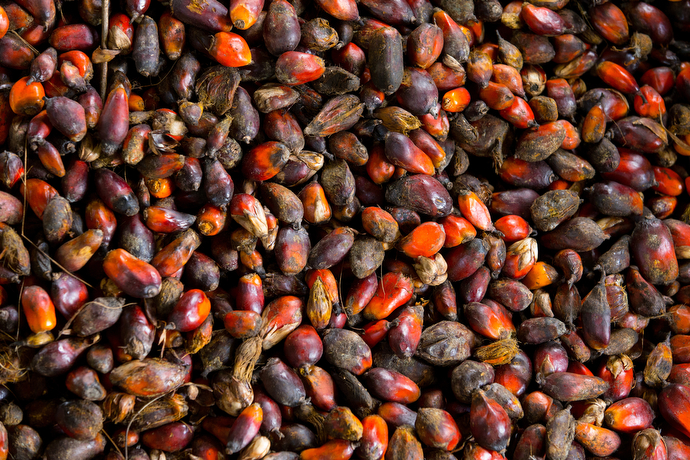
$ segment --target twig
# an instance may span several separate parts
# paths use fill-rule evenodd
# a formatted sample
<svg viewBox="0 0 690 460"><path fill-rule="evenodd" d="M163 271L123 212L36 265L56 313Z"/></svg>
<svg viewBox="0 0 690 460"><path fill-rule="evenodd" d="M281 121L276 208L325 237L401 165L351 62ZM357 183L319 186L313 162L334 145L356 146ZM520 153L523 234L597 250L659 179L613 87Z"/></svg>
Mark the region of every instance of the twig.
<svg viewBox="0 0 690 460"><path fill-rule="evenodd" d="M39 248L36 244L23 234L21 236L34 246L34 248L56 265L66 273L80 281L90 288L93 288L93 286L65 268L49 255Z"/></svg>
<svg viewBox="0 0 690 460"><path fill-rule="evenodd" d="M37 55L41 54L40 53L38 50L29 43L20 35L15 31L13 29L12 33L29 48L33 52Z"/></svg>
<svg viewBox="0 0 690 460"><path fill-rule="evenodd" d="M101 431L106 438L111 442L119 454L123 456L124 458L124 456L122 452L115 442L113 440L108 434L105 430L101 430ZM127 444L127 440L125 440L126 445Z"/></svg>
<svg viewBox="0 0 690 460"><path fill-rule="evenodd" d="M129 435L129 431L134 420L149 406L153 403L159 400L165 396L175 392L177 388L165 393L164 393L153 399L143 406L130 420L126 428L125 435L125 439L128 439ZM130 443L125 442L125 460L128 460L128 444Z"/></svg>
<svg viewBox="0 0 690 460"><path fill-rule="evenodd" d="M109 18L110 0L102 0L102 23L101 44L101 48L105 51L107 48L107 40L109 28ZM103 62L101 65L101 75L100 90L103 103L106 101L108 62Z"/></svg>

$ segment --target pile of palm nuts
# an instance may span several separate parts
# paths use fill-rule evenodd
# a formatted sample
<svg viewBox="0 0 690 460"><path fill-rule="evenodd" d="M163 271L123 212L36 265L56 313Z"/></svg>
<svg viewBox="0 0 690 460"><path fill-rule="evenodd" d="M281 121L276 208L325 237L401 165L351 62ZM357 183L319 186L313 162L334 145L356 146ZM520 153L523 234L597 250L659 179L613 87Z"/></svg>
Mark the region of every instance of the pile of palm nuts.
<svg viewBox="0 0 690 460"><path fill-rule="evenodd" d="M0 460L682 460L690 456L690 1L526 0L19 0L0 1Z"/></svg>

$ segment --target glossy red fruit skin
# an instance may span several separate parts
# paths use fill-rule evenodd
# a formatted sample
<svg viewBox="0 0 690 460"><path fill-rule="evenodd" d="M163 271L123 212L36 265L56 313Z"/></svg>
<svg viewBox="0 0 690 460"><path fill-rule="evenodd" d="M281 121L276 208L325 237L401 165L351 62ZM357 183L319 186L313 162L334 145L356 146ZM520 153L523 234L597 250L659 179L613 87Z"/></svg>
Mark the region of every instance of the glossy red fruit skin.
<svg viewBox="0 0 690 460"><path fill-rule="evenodd" d="M629 35L628 22L623 12L617 6L612 3L605 3L594 7L589 10L590 18L595 31L608 41L616 45L622 45L628 41Z"/></svg>
<svg viewBox="0 0 690 460"><path fill-rule="evenodd" d="M175 324L177 330L181 332L188 332L193 330L200 326L209 314L211 309L211 305L210 301L203 291L197 289L193 289L184 293L173 309L168 318L168 321Z"/></svg>
<svg viewBox="0 0 690 460"><path fill-rule="evenodd" d="M552 10L548 8L540 7L525 3L522 8L520 15L532 32L539 35L550 36L557 36L563 34L565 27L565 22L562 17Z"/></svg>
<svg viewBox="0 0 690 460"><path fill-rule="evenodd" d="M403 404L409 404L417 400L421 393L419 388L412 380L397 372L382 368L373 368L363 374L362 378L364 383L373 394L384 401L397 402Z"/></svg>
<svg viewBox="0 0 690 460"><path fill-rule="evenodd" d="M320 360L323 353L323 345L319 336L315 329L310 325L301 325L286 337L284 346L285 352L285 359L292 367L299 368L312 366Z"/></svg>
<svg viewBox="0 0 690 460"><path fill-rule="evenodd" d="M644 278L653 284L660 285L667 285L673 282L678 276L679 270L672 237L670 230L660 219L646 219L638 223L633 231L630 243L630 251Z"/></svg>
<svg viewBox="0 0 690 460"><path fill-rule="evenodd" d="M472 399L472 403L470 413L470 430L476 441L479 445L487 449L498 451L505 449L510 439L511 431L511 422L509 416L500 404L486 397L485 393L481 390L477 390Z"/></svg>
<svg viewBox="0 0 690 460"><path fill-rule="evenodd" d="M115 249L107 254L103 262L103 267L106 274L113 281L125 292L134 297L141 298L148 298L153 297L159 293L161 288L161 277L157 270L152 266L146 262L139 259L122 249Z"/></svg>
<svg viewBox="0 0 690 460"><path fill-rule="evenodd" d="M653 88L661 95L664 96L674 87L675 79L673 71L670 67L661 66L647 70L640 78L640 82Z"/></svg>
<svg viewBox="0 0 690 460"><path fill-rule="evenodd" d="M660 392L658 400L658 407L659 411L665 420L674 428L678 430L687 436L690 436L690 417L687 410L690 404L690 387L680 384L672 384L667 386Z"/></svg>

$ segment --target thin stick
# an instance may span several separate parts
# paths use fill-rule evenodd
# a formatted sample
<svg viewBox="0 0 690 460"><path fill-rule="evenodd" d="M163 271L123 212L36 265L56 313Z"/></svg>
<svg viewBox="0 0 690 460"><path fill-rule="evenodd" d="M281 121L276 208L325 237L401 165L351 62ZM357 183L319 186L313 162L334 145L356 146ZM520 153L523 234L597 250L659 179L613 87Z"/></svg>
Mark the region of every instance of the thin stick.
<svg viewBox="0 0 690 460"><path fill-rule="evenodd" d="M101 46L103 50L107 50L107 40L109 29L109 18L110 0L102 0L102 23ZM101 74L100 91L103 104L106 101L107 84L108 62L103 62L101 65Z"/></svg>
<svg viewBox="0 0 690 460"><path fill-rule="evenodd" d="M47 257L50 261L56 265L66 273L80 281L90 288L93 288L93 286L65 268L49 255L42 250L32 241L29 238L22 234L22 237L32 244L36 250L40 252L43 256Z"/></svg>

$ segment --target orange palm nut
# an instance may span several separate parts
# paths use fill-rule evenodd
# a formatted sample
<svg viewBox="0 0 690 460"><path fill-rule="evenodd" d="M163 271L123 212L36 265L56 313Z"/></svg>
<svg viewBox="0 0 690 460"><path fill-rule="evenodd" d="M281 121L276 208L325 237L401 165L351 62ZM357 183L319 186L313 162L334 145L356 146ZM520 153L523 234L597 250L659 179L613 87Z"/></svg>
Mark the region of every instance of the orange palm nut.
<svg viewBox="0 0 690 460"><path fill-rule="evenodd" d="M515 97L508 87L502 84L489 81L486 85L479 90L479 97L492 109L500 111L508 108L513 104Z"/></svg>
<svg viewBox="0 0 690 460"><path fill-rule="evenodd" d="M441 105L443 109L448 112L460 112L464 111L471 101L471 97L468 91L463 87L459 87L445 93L442 99Z"/></svg>
<svg viewBox="0 0 690 460"><path fill-rule="evenodd" d="M264 0L231 0L229 9L231 21L232 21L234 26L241 30L249 29L251 26L255 24L264 6Z"/></svg>
<svg viewBox="0 0 690 460"><path fill-rule="evenodd" d="M9 29L10 23L9 18L4 8L0 7L0 39L5 36L5 35Z"/></svg>
<svg viewBox="0 0 690 460"><path fill-rule="evenodd" d="M300 453L299 458L301 460L348 460L354 455L354 445L349 441L340 439L336 439L327 442L319 447L312 448L304 450Z"/></svg>
<svg viewBox="0 0 690 460"><path fill-rule="evenodd" d="M183 22L173 16L171 12L165 11L160 17L158 22L159 28L159 35L162 49L170 60L176 60L181 56L186 40L186 35L185 26Z"/></svg>
<svg viewBox="0 0 690 460"><path fill-rule="evenodd" d="M9 102L12 110L16 115L33 116L37 114L43 109L44 103L45 92L42 84L38 82L29 83L29 77L27 76L19 79L12 87L10 91L10 97Z"/></svg>
<svg viewBox="0 0 690 460"><path fill-rule="evenodd" d="M561 145L561 148L567 150L572 150L578 147L581 142L580 134L577 128L572 124L569 121L561 119L553 123L556 125L560 125L565 131L565 137Z"/></svg>
<svg viewBox="0 0 690 460"><path fill-rule="evenodd" d="M28 325L32 332L37 333L46 332L52 330L56 325L56 317L54 305L49 295L44 289L36 285L24 287L21 298L22 306Z"/></svg>
<svg viewBox="0 0 690 460"><path fill-rule="evenodd" d="M132 93L128 100L129 112L145 111L145 103L142 97L139 95Z"/></svg>
<svg viewBox="0 0 690 460"><path fill-rule="evenodd" d="M503 234L503 238L506 243L513 243L528 237L531 233L532 229L526 220L517 215L509 215L499 218L494 224L495 228Z"/></svg>
<svg viewBox="0 0 690 460"><path fill-rule="evenodd" d="M338 284L331 270L327 269L309 269L305 275L305 281L309 289L311 289L318 278L320 278L329 296L331 302L335 303L339 303Z"/></svg>
<svg viewBox="0 0 690 460"><path fill-rule="evenodd" d="M532 128L538 126L533 111L527 102L523 99L519 97L515 97L511 105L499 112L502 118L503 118L517 128L523 129Z"/></svg>
<svg viewBox="0 0 690 460"><path fill-rule="evenodd" d="M476 228L466 219L462 217L453 215L449 215L439 220L439 222L443 227L445 235L444 247L449 248L455 247L475 238L477 233Z"/></svg>
<svg viewBox="0 0 690 460"><path fill-rule="evenodd" d="M413 64L425 70L434 63L441 54L444 44L443 32L440 27L429 23L423 23L414 30L407 39L407 57Z"/></svg>
<svg viewBox="0 0 690 460"><path fill-rule="evenodd" d="M365 318L372 320L377 320L386 318L395 310L411 299L414 292L414 288L411 279L400 273L389 272L385 274L380 281L376 292L363 311Z"/></svg>
<svg viewBox="0 0 690 460"><path fill-rule="evenodd" d="M219 32L215 34L210 47L208 51L209 55L222 65L229 67L239 67L244 66L250 63L252 59L251 52L248 45L244 39L240 36L231 32Z"/></svg>
<svg viewBox="0 0 690 460"><path fill-rule="evenodd" d="M328 221L331 217L332 211L325 194L323 187L317 182L311 182L298 195L303 205L304 211L304 219L311 224L316 224Z"/></svg>
<svg viewBox="0 0 690 460"><path fill-rule="evenodd" d="M630 72L623 67L611 61L601 61L595 68L597 76L609 86L623 93L634 93L638 92L640 88L635 79Z"/></svg>
<svg viewBox="0 0 690 460"><path fill-rule="evenodd" d="M431 258L443 247L445 240L445 232L443 226L435 222L425 222L416 228L398 242L397 248L409 257L415 259L421 256Z"/></svg>
<svg viewBox="0 0 690 460"><path fill-rule="evenodd" d="M261 315L253 311L241 310L228 312L224 318L224 322L225 330L229 333L231 337L238 339L244 339L256 336L258 334L261 327Z"/></svg>
<svg viewBox="0 0 690 460"><path fill-rule="evenodd" d="M606 457L614 453L620 447L621 441L620 436L613 431L591 424L578 421L575 430L575 439L588 451L596 456L602 457Z"/></svg>
<svg viewBox="0 0 690 460"><path fill-rule="evenodd" d="M655 179L658 184L652 187L654 190L665 195L674 196L678 196L683 192L684 186L684 180L674 171L672 169L658 166L653 166Z"/></svg>
<svg viewBox="0 0 690 460"><path fill-rule="evenodd" d="M602 107L598 104L595 104L588 112L583 122L581 133L582 140L587 143L597 143L603 139L606 129L606 115Z"/></svg>
<svg viewBox="0 0 690 460"><path fill-rule="evenodd" d="M458 196L458 201L459 209L463 216L479 230L488 231L494 230L494 226L491 219L491 216L487 207L474 192L467 190L462 190Z"/></svg>
<svg viewBox="0 0 690 460"><path fill-rule="evenodd" d="M389 181L393 177L395 170L395 166L389 162L385 154L384 146L381 144L377 144L369 151L369 160L366 165L366 169L369 176L373 182L379 185Z"/></svg>
<svg viewBox="0 0 690 460"><path fill-rule="evenodd" d="M206 203L199 211L197 215L196 222L197 227L202 235L207 236L213 236L218 234L225 226L227 215L226 209Z"/></svg>
<svg viewBox="0 0 690 460"><path fill-rule="evenodd" d="M115 249L107 254L103 261L103 268L105 273L115 284L119 288L124 292L129 295L136 298L150 298L155 296L161 291L161 276L155 268L146 262L134 256L123 249Z"/></svg>
<svg viewBox="0 0 690 460"><path fill-rule="evenodd" d="M558 279L558 272L554 267L542 261L540 261L535 263L525 277L520 281L531 290L534 290L542 288L552 284Z"/></svg>

